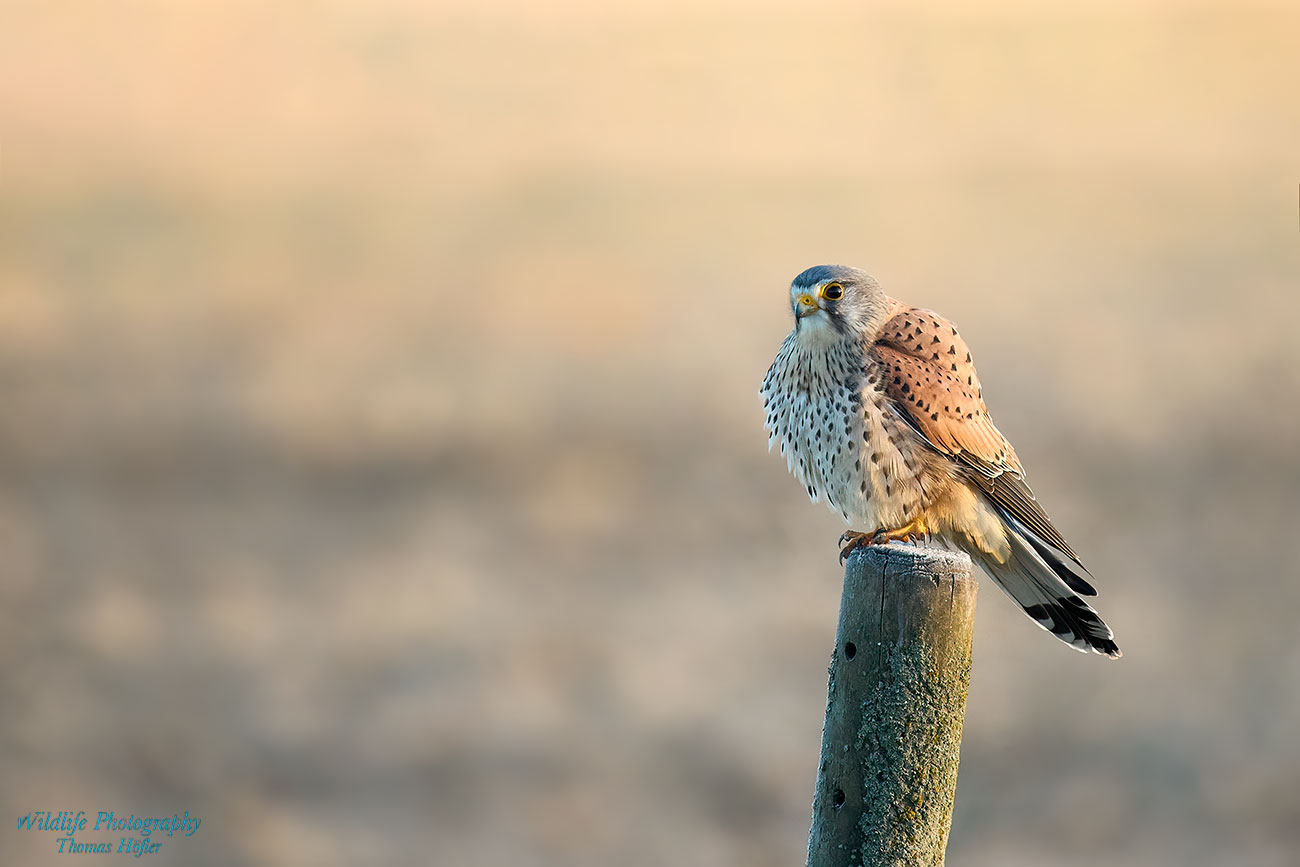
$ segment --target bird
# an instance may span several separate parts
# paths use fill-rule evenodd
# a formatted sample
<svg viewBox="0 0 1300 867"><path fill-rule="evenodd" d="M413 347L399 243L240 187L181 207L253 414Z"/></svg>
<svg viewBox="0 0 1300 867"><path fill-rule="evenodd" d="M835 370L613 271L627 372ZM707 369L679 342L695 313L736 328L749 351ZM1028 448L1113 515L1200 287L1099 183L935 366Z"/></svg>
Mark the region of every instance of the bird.
<svg viewBox="0 0 1300 867"><path fill-rule="evenodd" d="M799 273L789 288L795 327L783 341L761 385L770 449L778 445L790 469L814 503L822 499L853 528L840 537L840 561L864 546L933 540L946 548L964 551L1039 625L1073 648L1111 658L1122 656L1111 629L1084 598L1097 595L1088 570L1036 500L1014 449L995 425L986 406L969 347L949 319L891 298L869 274L846 265L818 265Z"/></svg>

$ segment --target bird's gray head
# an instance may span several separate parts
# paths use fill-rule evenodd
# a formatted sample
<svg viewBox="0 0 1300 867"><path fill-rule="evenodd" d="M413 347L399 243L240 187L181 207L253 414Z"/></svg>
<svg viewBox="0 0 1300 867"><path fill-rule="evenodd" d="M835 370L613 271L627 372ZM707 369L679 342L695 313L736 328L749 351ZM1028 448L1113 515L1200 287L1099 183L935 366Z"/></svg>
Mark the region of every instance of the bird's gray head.
<svg viewBox="0 0 1300 867"><path fill-rule="evenodd" d="M791 284L791 302L799 338L819 342L828 342L848 338L858 338L878 328L888 315L890 300L872 277L856 268L839 265L819 265L808 269L797 276Z"/></svg>

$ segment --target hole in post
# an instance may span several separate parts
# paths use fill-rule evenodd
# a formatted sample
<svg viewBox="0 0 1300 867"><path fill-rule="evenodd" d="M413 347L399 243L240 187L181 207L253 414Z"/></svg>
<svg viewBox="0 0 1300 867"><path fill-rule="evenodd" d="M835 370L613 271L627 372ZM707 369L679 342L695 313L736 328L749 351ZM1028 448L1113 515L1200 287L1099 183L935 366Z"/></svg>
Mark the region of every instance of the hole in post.
<svg viewBox="0 0 1300 867"><path fill-rule="evenodd" d="M835 808L838 809L842 807L845 801L845 795L842 789L837 788L833 794L833 803Z"/></svg>
<svg viewBox="0 0 1300 867"><path fill-rule="evenodd" d="M847 659L852 660L856 654L856 645L851 642L846 642L844 646L844 654Z"/></svg>

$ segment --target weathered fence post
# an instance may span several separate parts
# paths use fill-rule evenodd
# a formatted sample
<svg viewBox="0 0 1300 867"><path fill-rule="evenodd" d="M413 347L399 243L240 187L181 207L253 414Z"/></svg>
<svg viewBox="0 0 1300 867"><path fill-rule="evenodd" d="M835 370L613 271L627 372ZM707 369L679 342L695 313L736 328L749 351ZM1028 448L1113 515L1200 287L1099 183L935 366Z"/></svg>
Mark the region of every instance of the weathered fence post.
<svg viewBox="0 0 1300 867"><path fill-rule="evenodd" d="M837 637L829 674L828 699L809 841L808 867L936 867L943 864L955 796L960 742L969 680L976 585L968 556L935 549L892 544L864 549L848 558Z"/></svg>

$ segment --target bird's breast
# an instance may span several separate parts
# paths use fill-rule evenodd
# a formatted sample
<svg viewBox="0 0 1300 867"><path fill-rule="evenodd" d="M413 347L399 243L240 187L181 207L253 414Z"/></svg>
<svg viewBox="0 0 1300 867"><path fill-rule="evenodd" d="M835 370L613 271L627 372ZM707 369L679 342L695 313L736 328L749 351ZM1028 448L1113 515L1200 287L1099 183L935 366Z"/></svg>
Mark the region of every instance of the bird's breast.
<svg viewBox="0 0 1300 867"><path fill-rule="evenodd" d="M926 505L924 443L896 413L881 387L879 365L856 344L855 351L837 355L833 349L820 354L807 350L788 338L760 389L766 405L770 447L779 445L791 470L814 502L820 499L852 525L868 529L903 526Z"/></svg>

